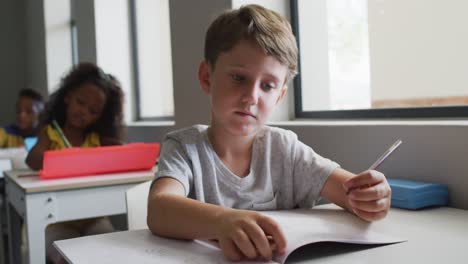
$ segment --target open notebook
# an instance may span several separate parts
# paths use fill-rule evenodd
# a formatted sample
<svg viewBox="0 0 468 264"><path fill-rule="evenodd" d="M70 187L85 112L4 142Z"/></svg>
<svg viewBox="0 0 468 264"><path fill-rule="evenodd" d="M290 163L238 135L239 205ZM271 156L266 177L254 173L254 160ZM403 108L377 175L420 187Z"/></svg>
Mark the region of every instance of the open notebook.
<svg viewBox="0 0 468 264"><path fill-rule="evenodd" d="M164 238L152 235L149 230L138 230L138 231L114 233L85 238L80 238L55 242L57 247L66 257L70 263L87 262L97 261L101 263L126 263L127 259L131 263L164 263L168 264L181 263L230 263L224 256L220 249L203 241L189 241ZM373 231L372 225L341 209L316 208L314 209L307 209L267 212L263 212L276 220L282 228L288 243L286 255L274 257L273 261L266 263L284 263L290 254L295 250L305 245L320 242L339 242L355 244L382 245L406 241L388 234L384 234ZM240 263L257 263L254 261L245 261ZM86 256L80 254L86 251Z"/></svg>

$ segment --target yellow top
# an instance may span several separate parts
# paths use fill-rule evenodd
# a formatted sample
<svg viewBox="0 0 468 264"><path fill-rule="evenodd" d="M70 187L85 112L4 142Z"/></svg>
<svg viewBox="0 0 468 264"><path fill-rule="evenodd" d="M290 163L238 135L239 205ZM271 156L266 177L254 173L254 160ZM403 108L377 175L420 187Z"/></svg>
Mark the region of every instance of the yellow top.
<svg viewBox="0 0 468 264"><path fill-rule="evenodd" d="M8 129L2 127L1 129L0 127L0 148L13 148L20 147L24 146L24 139L21 135L17 135L12 133L9 133Z"/></svg>
<svg viewBox="0 0 468 264"><path fill-rule="evenodd" d="M66 148L65 144L57 131L50 125L49 125L45 128L46 130L47 135L51 141L51 144L49 148L51 150L57 150ZM102 144L100 144L100 139L99 134L95 132L92 132L87 134L83 143L80 147L98 147Z"/></svg>

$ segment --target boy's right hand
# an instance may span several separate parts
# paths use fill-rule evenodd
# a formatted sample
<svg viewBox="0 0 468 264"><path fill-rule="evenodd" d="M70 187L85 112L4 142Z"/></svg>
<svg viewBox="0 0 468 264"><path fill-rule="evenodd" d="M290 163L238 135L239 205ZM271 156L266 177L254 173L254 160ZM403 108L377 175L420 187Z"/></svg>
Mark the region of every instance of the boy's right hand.
<svg viewBox="0 0 468 264"><path fill-rule="evenodd" d="M273 252L272 242L274 242L276 252L284 255L286 247L286 240L282 231L278 224L272 219L258 212L254 211L230 209L226 208L219 216L218 226L216 228L216 236L220 247L227 258L232 261L238 261L245 258L250 259L254 259L261 257L267 260L271 260ZM273 241L269 242L267 235L272 237Z"/></svg>

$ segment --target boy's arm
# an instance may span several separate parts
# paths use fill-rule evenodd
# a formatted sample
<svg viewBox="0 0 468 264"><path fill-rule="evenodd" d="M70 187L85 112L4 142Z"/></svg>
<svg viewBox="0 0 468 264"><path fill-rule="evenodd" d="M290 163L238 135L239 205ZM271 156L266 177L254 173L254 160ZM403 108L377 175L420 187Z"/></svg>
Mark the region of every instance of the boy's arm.
<svg viewBox="0 0 468 264"><path fill-rule="evenodd" d="M271 219L255 211L236 210L202 202L185 197L183 185L173 178L165 177L156 180L150 191L148 203L148 215L147 222L150 229L154 234L167 237L183 239L214 239L218 240L220 247L227 258L231 260L239 260L243 258L248 258L252 259L261 256L267 259L271 259L272 251L266 235L272 235L279 253L284 253L286 245L285 239L278 225Z"/></svg>
<svg viewBox="0 0 468 264"><path fill-rule="evenodd" d="M46 129L42 129L38 137L38 141L32 149L30 150L26 159L26 163L30 168L34 170L38 170L42 169L43 163L43 158L44 152L48 150L51 142L49 138L46 133Z"/></svg>
<svg viewBox="0 0 468 264"><path fill-rule="evenodd" d="M343 169L337 168L332 173L327 180L321 192L321 196L357 215L361 218L368 221L372 221L381 219L385 217L390 207L391 197L391 190L384 175L378 171L372 170L365 171L357 175Z"/></svg>

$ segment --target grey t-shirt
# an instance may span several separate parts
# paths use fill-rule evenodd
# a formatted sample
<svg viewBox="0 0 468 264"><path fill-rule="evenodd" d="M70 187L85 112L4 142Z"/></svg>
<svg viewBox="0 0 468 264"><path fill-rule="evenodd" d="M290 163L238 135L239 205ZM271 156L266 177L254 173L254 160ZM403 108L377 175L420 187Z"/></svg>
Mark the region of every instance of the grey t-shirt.
<svg viewBox="0 0 468 264"><path fill-rule="evenodd" d="M171 177L181 182L188 197L204 202L238 209L269 210L291 209L298 207L312 207L318 199L323 186L328 177L338 164L317 154L308 146L299 141L296 134L291 131L278 128L265 126L257 135L254 143L249 175L241 178L232 173L223 163L212 147L207 135L208 126L200 125L194 126L169 133L163 141L160 154L156 179L162 177Z"/></svg>

